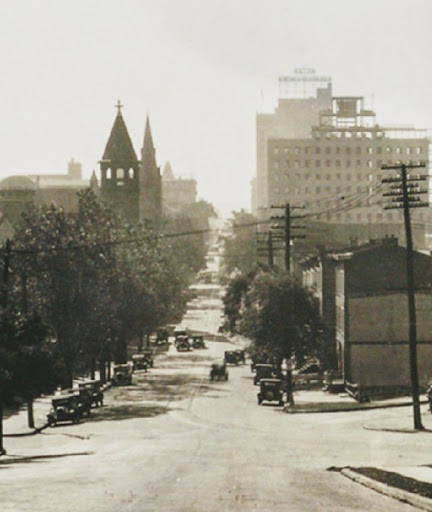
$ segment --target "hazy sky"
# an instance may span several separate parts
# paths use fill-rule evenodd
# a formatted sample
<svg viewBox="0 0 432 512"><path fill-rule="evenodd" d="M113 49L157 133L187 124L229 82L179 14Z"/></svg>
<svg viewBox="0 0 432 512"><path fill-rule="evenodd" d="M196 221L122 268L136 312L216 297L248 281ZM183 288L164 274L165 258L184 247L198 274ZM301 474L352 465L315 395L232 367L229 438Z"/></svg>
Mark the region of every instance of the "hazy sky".
<svg viewBox="0 0 432 512"><path fill-rule="evenodd" d="M2 100L0 178L15 174L66 172L67 162L72 156L82 163L86 177L98 166L115 117L114 105L119 98L124 105L123 114L137 154L141 146L147 112L150 117L159 166L169 160L177 175L193 175L198 182L198 194L223 209L249 207L250 180L255 173L255 112L272 110L276 103L278 76L291 73L296 67L314 67L319 74L332 75L334 95L364 95L376 111L379 123L412 124L420 128L432 128L432 0L0 0L0 55L2 66L0 93Z"/></svg>

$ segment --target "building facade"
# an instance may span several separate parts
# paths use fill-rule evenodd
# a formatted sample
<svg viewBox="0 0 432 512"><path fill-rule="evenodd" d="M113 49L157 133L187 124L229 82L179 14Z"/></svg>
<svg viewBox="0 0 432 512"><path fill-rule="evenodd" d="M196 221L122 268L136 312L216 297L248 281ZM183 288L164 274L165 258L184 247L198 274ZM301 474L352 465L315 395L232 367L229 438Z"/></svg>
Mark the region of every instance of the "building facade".
<svg viewBox="0 0 432 512"><path fill-rule="evenodd" d="M102 158L100 162L101 176L101 197L108 202L132 224L145 224L152 228L157 229L161 218L161 193L161 180L160 171L156 163L155 150L149 121L147 117L143 146L141 150L141 162L137 158L134 148L121 112L121 105L117 104L118 111Z"/></svg>
<svg viewBox="0 0 432 512"><path fill-rule="evenodd" d="M174 213L178 213L182 207L195 203L197 198L197 182L192 178L175 177L169 162L168 161L165 165L162 177L162 188L163 208L167 214Z"/></svg>
<svg viewBox="0 0 432 512"><path fill-rule="evenodd" d="M256 179L254 186L253 214L262 218L271 203L269 196L272 192L269 186L269 170L268 143L270 139L303 139L311 136L312 127L318 124L320 111L330 108L332 95L332 85L330 77L316 75L315 71L311 69L297 69L293 75L279 77L279 97L276 109L271 113L258 113L256 119L256 153L257 162Z"/></svg>
<svg viewBox="0 0 432 512"><path fill-rule="evenodd" d="M295 138L271 138L268 142L268 204L299 204L305 207L308 219L310 244L330 241L345 244L352 238L364 240L393 234L403 241L404 235L403 218L399 211L385 209L383 178L397 176L394 171L381 169L383 165L396 165L402 163L427 164L422 174L428 174L429 141L425 131L412 128L385 128L377 124L374 111L365 109L363 97L333 97L331 103L331 108L320 112L317 125L312 128L310 136ZM419 248L426 248L426 224L430 216L428 208L413 211L414 240Z"/></svg>
<svg viewBox="0 0 432 512"><path fill-rule="evenodd" d="M324 323L331 336L329 350L335 354L338 369L342 371L345 382L353 383L371 394L394 394L396 390L408 390L410 386L409 361L409 325L407 300L406 249L400 246L396 238L389 237L366 244L337 251L321 251L319 255L303 263L304 284L313 288L319 300ZM414 255L416 308L417 318L419 379L422 386L426 386L432 375L432 257L416 251Z"/></svg>

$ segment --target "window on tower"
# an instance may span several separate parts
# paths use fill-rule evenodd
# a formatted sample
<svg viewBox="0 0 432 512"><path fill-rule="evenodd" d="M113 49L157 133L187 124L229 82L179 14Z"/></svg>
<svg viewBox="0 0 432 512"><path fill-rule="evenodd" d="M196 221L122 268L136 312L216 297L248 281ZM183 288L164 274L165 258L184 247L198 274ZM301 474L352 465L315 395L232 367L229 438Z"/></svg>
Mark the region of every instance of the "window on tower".
<svg viewBox="0 0 432 512"><path fill-rule="evenodd" d="M125 173L124 169L120 168L118 169L117 170L116 175L117 179L124 179L125 175Z"/></svg>

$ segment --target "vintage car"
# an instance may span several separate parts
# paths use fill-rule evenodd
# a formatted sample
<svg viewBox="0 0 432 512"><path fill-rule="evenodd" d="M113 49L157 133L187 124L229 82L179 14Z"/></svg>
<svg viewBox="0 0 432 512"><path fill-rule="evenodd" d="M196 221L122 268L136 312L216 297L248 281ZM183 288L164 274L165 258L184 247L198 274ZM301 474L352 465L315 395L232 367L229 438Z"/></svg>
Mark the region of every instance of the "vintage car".
<svg viewBox="0 0 432 512"><path fill-rule="evenodd" d="M118 385L130 385L132 382L132 371L131 367L127 364L117 364L119 365L114 365L113 369L112 384L117 386Z"/></svg>
<svg viewBox="0 0 432 512"><path fill-rule="evenodd" d="M274 376L273 364L256 364L256 373L254 377L254 385L255 385L259 384L260 380L264 378L273 378Z"/></svg>
<svg viewBox="0 0 432 512"><path fill-rule="evenodd" d="M194 335L192 338L192 347L195 349L203 349L207 348L205 345L204 341L204 337L201 335Z"/></svg>
<svg viewBox="0 0 432 512"><path fill-rule="evenodd" d="M175 341L174 342L176 347L179 342L184 340L185 338L188 342L189 338L188 331L185 329L175 329L174 334Z"/></svg>
<svg viewBox="0 0 432 512"><path fill-rule="evenodd" d="M148 365L146 357L144 354L133 354L132 357L133 371L135 371L142 370L147 371Z"/></svg>
<svg viewBox="0 0 432 512"><path fill-rule="evenodd" d="M78 423L83 415L80 406L80 399L78 394L74 393L69 393L56 396L52 399L52 406L50 411L47 416L49 426L53 426L59 423L67 422Z"/></svg>
<svg viewBox="0 0 432 512"><path fill-rule="evenodd" d="M230 364L238 365L239 359L237 354L236 351L225 351L224 354L225 363Z"/></svg>
<svg viewBox="0 0 432 512"><path fill-rule="evenodd" d="M98 380L90 380L86 381L78 383L79 390L85 390L89 393L90 401L90 405L98 407L103 405L103 401L104 395L103 391L101 389L101 382Z"/></svg>
<svg viewBox="0 0 432 512"><path fill-rule="evenodd" d="M260 405L264 402L277 402L280 406L284 405L283 396L283 392L281 386L282 383L280 379L270 378L262 378L260 381L260 390L257 396L258 401L258 405Z"/></svg>
<svg viewBox="0 0 432 512"><path fill-rule="evenodd" d="M154 353L152 348L144 348L142 351L142 355L143 355L148 367L153 368L154 364Z"/></svg>
<svg viewBox="0 0 432 512"><path fill-rule="evenodd" d="M228 380L228 372L226 366L225 360L221 361L212 363L210 373L210 379L211 381L216 380Z"/></svg>
<svg viewBox="0 0 432 512"><path fill-rule="evenodd" d="M233 351L236 353L238 362L244 364L245 364L246 360L245 350L241 350L240 349Z"/></svg>
<svg viewBox="0 0 432 512"><path fill-rule="evenodd" d="M294 387L299 390L303 389L322 388L323 384L323 376L320 364L316 359L311 359L299 368L292 372L293 380Z"/></svg>
<svg viewBox="0 0 432 512"><path fill-rule="evenodd" d="M183 337L183 338L178 340L176 343L176 348L178 352L183 352L192 350L192 348L189 342L187 337Z"/></svg>
<svg viewBox="0 0 432 512"><path fill-rule="evenodd" d="M259 364L267 364L269 361L269 357L265 355L261 354L252 354L251 359L251 371L254 372L256 371L256 365Z"/></svg>

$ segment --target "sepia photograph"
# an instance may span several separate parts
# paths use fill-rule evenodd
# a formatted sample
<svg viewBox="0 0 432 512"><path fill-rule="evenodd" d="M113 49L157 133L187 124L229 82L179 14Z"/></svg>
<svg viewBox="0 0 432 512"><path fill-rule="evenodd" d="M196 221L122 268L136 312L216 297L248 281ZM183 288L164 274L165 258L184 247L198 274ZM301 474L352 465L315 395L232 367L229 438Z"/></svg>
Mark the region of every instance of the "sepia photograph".
<svg viewBox="0 0 432 512"><path fill-rule="evenodd" d="M0 512L432 512L432 224L430 159L432 155L432 1L419 0L0 0L1 123L0 141Z"/></svg>

